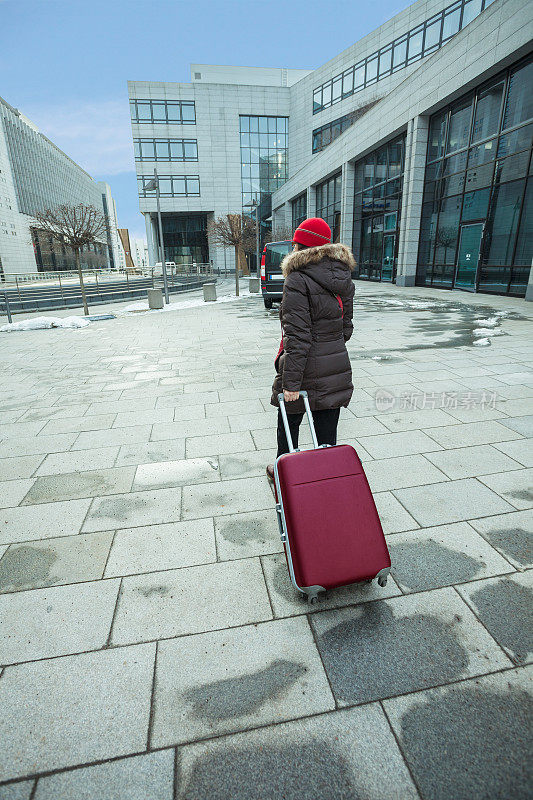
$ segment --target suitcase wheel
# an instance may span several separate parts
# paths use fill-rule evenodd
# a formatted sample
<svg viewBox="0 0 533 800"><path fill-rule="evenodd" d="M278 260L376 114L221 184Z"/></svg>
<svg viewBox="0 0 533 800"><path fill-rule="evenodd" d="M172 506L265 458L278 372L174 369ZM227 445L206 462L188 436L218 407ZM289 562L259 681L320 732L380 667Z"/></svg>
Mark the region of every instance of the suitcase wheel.
<svg viewBox="0 0 533 800"><path fill-rule="evenodd" d="M385 587L387 583L387 576L385 575L386 576L380 577L378 579L378 583L380 587Z"/></svg>

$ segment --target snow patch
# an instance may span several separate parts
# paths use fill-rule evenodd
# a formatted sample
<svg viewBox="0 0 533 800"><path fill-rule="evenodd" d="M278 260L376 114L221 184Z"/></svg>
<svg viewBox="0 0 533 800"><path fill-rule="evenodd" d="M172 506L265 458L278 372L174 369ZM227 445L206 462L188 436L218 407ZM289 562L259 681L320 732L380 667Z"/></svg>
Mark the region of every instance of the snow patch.
<svg viewBox="0 0 533 800"><path fill-rule="evenodd" d="M478 339L473 342L473 346L490 346L491 342L489 338L481 338L479 339Z"/></svg>
<svg viewBox="0 0 533 800"><path fill-rule="evenodd" d="M257 297L262 296L257 293L253 294L246 290L242 290L238 298L233 294L222 295L215 301L209 302L205 302L202 297L179 301L170 303L161 309L149 309L147 300L131 304L122 309L122 313L137 313L141 312L152 313L159 313L191 308L213 305L230 302L244 298Z"/></svg>
<svg viewBox="0 0 533 800"><path fill-rule="evenodd" d="M492 337L497 336L504 335L503 331L499 329L481 327L473 330L473 335L477 337Z"/></svg>
<svg viewBox="0 0 533 800"><path fill-rule="evenodd" d="M481 318L476 319L476 323L481 326L486 327L494 327L500 324L500 319L495 316L483 319Z"/></svg>
<svg viewBox="0 0 533 800"><path fill-rule="evenodd" d="M34 330L56 328L83 328L90 325L90 321L82 317L74 316L62 318L46 317L39 317L6 324L0 328L0 332L8 332Z"/></svg>

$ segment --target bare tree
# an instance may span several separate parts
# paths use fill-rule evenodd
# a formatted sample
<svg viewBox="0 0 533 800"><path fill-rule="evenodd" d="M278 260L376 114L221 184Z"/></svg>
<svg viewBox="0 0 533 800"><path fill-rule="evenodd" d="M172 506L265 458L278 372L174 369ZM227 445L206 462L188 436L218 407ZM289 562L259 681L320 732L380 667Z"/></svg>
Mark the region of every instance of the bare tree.
<svg viewBox="0 0 533 800"><path fill-rule="evenodd" d="M271 242L292 241L294 231L286 225L277 225L274 231L267 233L264 241Z"/></svg>
<svg viewBox="0 0 533 800"><path fill-rule="evenodd" d="M215 244L225 248L233 247L235 252L235 286L236 296L239 296L239 266L242 259L245 264L244 257L244 250L253 246L255 247L255 223L247 216L240 214L233 214L229 213L211 221L208 227L208 231L212 239Z"/></svg>
<svg viewBox="0 0 533 800"><path fill-rule="evenodd" d="M71 247L74 252L79 278L84 311L85 316L89 314L80 259L80 252L83 247L97 242L106 231L106 224L104 216L93 206L80 203L76 206L68 205L61 205L34 215L37 222L36 227L65 245Z"/></svg>

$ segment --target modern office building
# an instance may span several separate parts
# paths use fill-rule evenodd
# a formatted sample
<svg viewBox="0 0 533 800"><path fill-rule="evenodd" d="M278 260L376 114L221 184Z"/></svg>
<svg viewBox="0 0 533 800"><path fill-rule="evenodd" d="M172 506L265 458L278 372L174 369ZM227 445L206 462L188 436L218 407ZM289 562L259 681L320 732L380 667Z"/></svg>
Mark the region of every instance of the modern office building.
<svg viewBox="0 0 533 800"><path fill-rule="evenodd" d="M149 265L148 250L146 242L144 239L134 238L130 238L131 248L131 256L135 266L140 269L146 269Z"/></svg>
<svg viewBox="0 0 533 800"><path fill-rule="evenodd" d="M117 248L118 239L115 204L108 184L96 181L38 130L36 126L18 110L0 98L0 281L12 275L76 269L74 253L39 230L34 215L62 204L75 205L81 203L94 206L105 216L108 228L100 241L84 248L81 254L82 267L87 268L119 268L120 254Z"/></svg>
<svg viewBox="0 0 533 800"><path fill-rule="evenodd" d="M533 182L531 156L533 124L533 4L525 0L420 0L313 72L280 71L191 65L191 84L133 83L129 86L140 198L152 249L156 238L153 194L143 188L156 167L160 176L166 258L213 259L220 267L221 253L211 246L206 233L207 221L229 211L246 211L255 200L265 223L272 220L274 233L294 227L307 216L322 216L331 224L335 239L352 244L360 279L533 297ZM264 86L279 79L280 86Z"/></svg>

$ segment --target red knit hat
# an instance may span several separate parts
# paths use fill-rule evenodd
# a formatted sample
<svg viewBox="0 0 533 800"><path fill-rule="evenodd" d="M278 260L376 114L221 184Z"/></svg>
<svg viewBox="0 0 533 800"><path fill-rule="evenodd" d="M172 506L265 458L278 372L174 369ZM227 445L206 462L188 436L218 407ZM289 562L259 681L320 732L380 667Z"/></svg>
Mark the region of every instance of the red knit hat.
<svg viewBox="0 0 533 800"><path fill-rule="evenodd" d="M315 247L327 244L331 242L331 230L328 224L321 218L308 218L301 223L296 230L293 237L293 243L298 243L310 247Z"/></svg>

